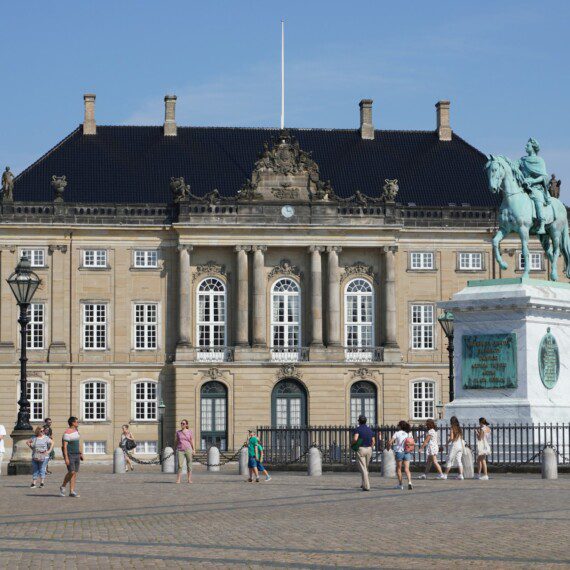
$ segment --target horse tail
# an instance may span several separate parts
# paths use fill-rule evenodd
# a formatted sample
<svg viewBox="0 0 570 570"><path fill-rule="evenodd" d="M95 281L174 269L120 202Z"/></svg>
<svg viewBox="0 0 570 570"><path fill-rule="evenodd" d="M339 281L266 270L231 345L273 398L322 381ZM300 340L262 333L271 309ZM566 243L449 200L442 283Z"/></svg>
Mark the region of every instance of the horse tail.
<svg viewBox="0 0 570 570"><path fill-rule="evenodd" d="M570 279L570 239L568 222L567 218L564 222L563 229L561 233L561 249L565 262L565 273L566 277Z"/></svg>

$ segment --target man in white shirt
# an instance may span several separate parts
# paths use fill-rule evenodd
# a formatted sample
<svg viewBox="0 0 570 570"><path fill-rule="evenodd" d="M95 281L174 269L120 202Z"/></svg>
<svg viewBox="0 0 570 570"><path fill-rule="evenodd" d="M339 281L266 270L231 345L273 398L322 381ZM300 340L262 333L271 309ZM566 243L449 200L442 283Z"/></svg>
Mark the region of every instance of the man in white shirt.
<svg viewBox="0 0 570 570"><path fill-rule="evenodd" d="M4 439L6 435L6 431L4 426L0 423L0 476L2 473L2 463L5 450L5 446Z"/></svg>

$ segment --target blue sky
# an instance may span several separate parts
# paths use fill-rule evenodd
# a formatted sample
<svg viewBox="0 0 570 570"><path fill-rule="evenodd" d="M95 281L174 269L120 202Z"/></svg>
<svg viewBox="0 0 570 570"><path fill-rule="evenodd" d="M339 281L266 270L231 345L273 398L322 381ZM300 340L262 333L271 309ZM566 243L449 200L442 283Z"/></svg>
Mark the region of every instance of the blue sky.
<svg viewBox="0 0 570 570"><path fill-rule="evenodd" d="M563 199L570 202L570 49L565 38L570 28L570 1L553 1L383 1L291 0L284 2L219 0L214 2L124 0L88 2L34 0L3 5L0 104L0 161L18 173L83 121L83 92L97 93L96 115L98 124L162 124L164 93L178 94L177 121L185 125L278 126L280 107L280 18L286 19L286 125L293 127L353 128L358 125L358 100L373 98L375 128L400 129L434 129L436 100L450 98L452 127L462 137L485 152L521 157L528 136L539 139L548 170L563 179Z"/></svg>

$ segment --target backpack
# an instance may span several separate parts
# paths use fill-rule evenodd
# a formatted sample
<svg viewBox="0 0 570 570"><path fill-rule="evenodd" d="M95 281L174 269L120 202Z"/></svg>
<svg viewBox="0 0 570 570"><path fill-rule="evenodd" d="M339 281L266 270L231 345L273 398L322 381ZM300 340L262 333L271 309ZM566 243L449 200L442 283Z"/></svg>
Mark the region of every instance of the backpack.
<svg viewBox="0 0 570 570"><path fill-rule="evenodd" d="M407 453L413 453L415 448L415 441L412 435L410 433L409 435L404 441L403 448L404 446L404 452Z"/></svg>

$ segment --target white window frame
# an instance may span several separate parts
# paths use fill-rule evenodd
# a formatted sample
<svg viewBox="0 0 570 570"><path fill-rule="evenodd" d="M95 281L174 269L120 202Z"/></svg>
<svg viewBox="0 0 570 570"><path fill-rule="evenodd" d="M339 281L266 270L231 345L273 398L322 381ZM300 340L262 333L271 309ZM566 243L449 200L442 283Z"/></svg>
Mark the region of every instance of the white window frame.
<svg viewBox="0 0 570 570"><path fill-rule="evenodd" d="M108 349L108 336L109 332L108 328L109 318L109 303L97 301L83 301L81 304L81 333L82 349L86 351L103 351ZM97 341L96 343L98 327L103 327L104 335L104 346L97 346ZM88 326L93 328L93 342L94 346L86 346ZM93 321L87 321L87 307L93 306ZM97 313L100 307L104 307L104 321L97 320L99 316Z"/></svg>
<svg viewBox="0 0 570 570"><path fill-rule="evenodd" d="M43 380L36 378L28 378L27 383L27 389L28 399L30 403L30 422L35 423L43 422L44 418L47 417L47 404L48 400L47 395L47 383ZM32 388L35 385L41 386L41 398L36 398ZM34 404L38 402L41 407L41 413L36 414L34 411ZM18 399L20 398L20 382L18 381L17 389Z"/></svg>
<svg viewBox="0 0 570 570"><path fill-rule="evenodd" d="M84 268L93 269L108 268L108 252L106 249L98 248L91 248L82 250L82 267Z"/></svg>
<svg viewBox="0 0 570 570"><path fill-rule="evenodd" d="M227 287L225 282L221 278L209 276L201 280L196 288L196 343L199 352L206 354L211 353L215 354L220 353L222 360L227 344ZM201 327L209 328L209 344L201 344ZM208 282L221 284L221 290L201 290ZM215 342L215 333L214 331L216 327L221 327L223 337L220 345ZM222 318L214 319L214 314L212 308L216 302L221 308ZM209 309L210 319L201 318L201 314L206 315L205 308L209 304Z"/></svg>
<svg viewBox="0 0 570 570"><path fill-rule="evenodd" d="M86 440L83 444L83 455L105 455L107 452L107 442L100 440ZM92 445L92 450L90 449Z"/></svg>
<svg viewBox="0 0 570 570"><path fill-rule="evenodd" d="M410 384L410 417L415 421L419 421L429 419L435 419L436 411L436 402L437 384L435 380L427 379L415 379ZM416 413L416 403L419 403L421 409L419 414ZM431 397L427 396L427 390L428 386L431 390ZM416 396L416 386L420 393L418 398ZM428 413L431 409L431 414Z"/></svg>
<svg viewBox="0 0 570 570"><path fill-rule="evenodd" d="M463 252L458 252L458 270L463 271L484 271L484 252L473 252L465 251ZM474 263L475 258L480 260L478 265Z"/></svg>
<svg viewBox="0 0 570 570"><path fill-rule="evenodd" d="M26 247L20 249L19 256L19 260L25 255L29 261L32 268L43 268L47 266L46 259L46 248Z"/></svg>
<svg viewBox="0 0 570 570"><path fill-rule="evenodd" d="M142 250L144 249L138 249L133 251L133 267L140 269L154 269L158 268L158 250L154 249Z"/></svg>
<svg viewBox="0 0 570 570"><path fill-rule="evenodd" d="M99 379L91 379L82 383L81 388L81 404L82 420L86 422L105 422L110 417L109 412L109 385L107 381ZM87 388L90 384L94 384L93 391L94 397L87 399ZM87 417L87 404L91 402L93 403L93 417ZM104 386L104 396L102 399L97 392L98 386ZM101 415L98 410L98 406L102 405L104 413L102 417L96 417Z"/></svg>
<svg viewBox="0 0 570 570"><path fill-rule="evenodd" d="M28 315L30 319L27 328L26 345L27 350L42 350L45 348L46 330L46 304L43 302L36 302L29 305ZM35 341L35 334L40 330L41 342L37 343ZM41 318L39 318L37 312L39 307L41 307Z"/></svg>
<svg viewBox="0 0 570 570"><path fill-rule="evenodd" d="M435 270L435 257L433 252L423 252L415 251L410 253L410 270L415 271Z"/></svg>
<svg viewBox="0 0 570 570"><path fill-rule="evenodd" d="M159 395L158 391L159 387L157 381L146 379L140 379L132 383L132 423L149 422L153 423L158 421L158 407ZM137 388L140 384L144 385L143 391L144 393L142 398L139 398L137 392ZM154 387L155 394L154 398L149 397L149 384ZM143 413L138 418L138 404L142 404ZM154 417L149 417L149 410L154 406Z"/></svg>
<svg viewBox="0 0 570 570"><path fill-rule="evenodd" d="M298 361L300 357L300 351L302 344L302 329L301 325L302 317L302 300L300 283L290 277L281 277L274 282L271 288L270 315L270 344L272 351L272 359L276 361ZM289 309L291 305L290 299L295 297L298 299L297 306L296 319L280 321L274 318L276 301L278 297L283 297L284 305L285 309L283 313L283 319L288 318ZM287 342L282 345L275 345L275 333L277 327L284 327L283 338ZM291 291L276 291L279 283L289 282L294 285L295 290ZM290 333L296 334L297 336L297 344L290 344L288 341Z"/></svg>
<svg viewBox="0 0 570 570"><path fill-rule="evenodd" d="M132 310L133 312L132 317L133 329L132 327L133 341L133 347L135 351L156 350L159 348L159 302L137 301L133 303ZM153 306L155 315L154 322L149 316L149 310ZM142 345L138 344L139 339L138 334L139 328L142 334ZM142 320L138 320L139 318L138 311L142 310ZM154 329L154 344L152 341L152 332Z"/></svg>
<svg viewBox="0 0 570 570"><path fill-rule="evenodd" d="M344 332L345 358L350 361L369 361L373 359L375 340L375 306L374 289L372 283L368 280L362 277L355 277L347 282L344 288ZM351 322L352 315L348 315L350 306L349 297L356 297L357 315L355 320ZM368 287L368 291L349 291L350 286L360 281ZM363 320L363 305L364 299L369 299L370 320ZM356 329L356 344L349 344L349 329ZM370 333L368 343L365 338L367 329Z"/></svg>
<svg viewBox="0 0 570 570"><path fill-rule="evenodd" d="M433 303L427 303L415 302L410 304L410 345L412 350L435 350L436 345L435 312L435 307ZM426 342L427 337L426 332L431 329L431 343ZM414 323L414 318L420 318ZM416 337L420 342L416 344ZM414 333L418 332L419 336Z"/></svg>
<svg viewBox="0 0 570 570"><path fill-rule="evenodd" d="M536 251L529 251L530 261L530 272L536 271L537 272L543 270L543 256L542 252ZM522 252L518 251L518 271L524 271L524 258ZM538 267L534 266L533 259L535 260L538 259Z"/></svg>
<svg viewBox="0 0 570 570"><path fill-rule="evenodd" d="M137 440L136 443L137 445L134 451L136 454L145 455L156 455L158 452L158 440Z"/></svg>

